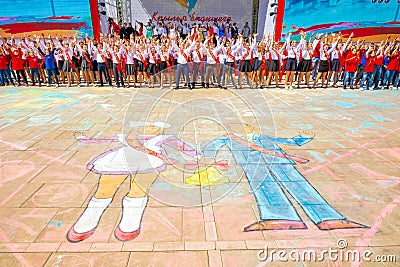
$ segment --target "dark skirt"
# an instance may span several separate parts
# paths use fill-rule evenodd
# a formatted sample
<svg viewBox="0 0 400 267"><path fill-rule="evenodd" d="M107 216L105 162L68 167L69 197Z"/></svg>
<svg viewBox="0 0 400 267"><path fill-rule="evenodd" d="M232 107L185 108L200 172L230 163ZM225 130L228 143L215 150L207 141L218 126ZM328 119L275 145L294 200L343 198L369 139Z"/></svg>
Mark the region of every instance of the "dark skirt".
<svg viewBox="0 0 400 267"><path fill-rule="evenodd" d="M85 71L87 70L91 70L89 62L84 59L82 59L81 66L80 65L81 70Z"/></svg>
<svg viewBox="0 0 400 267"><path fill-rule="evenodd" d="M80 60L76 57L72 57L72 61L74 65L75 69L76 68L80 66L79 61Z"/></svg>
<svg viewBox="0 0 400 267"><path fill-rule="evenodd" d="M65 60L60 60L59 59L58 64L57 66L59 71L63 71L63 68Z"/></svg>
<svg viewBox="0 0 400 267"><path fill-rule="evenodd" d="M285 66L285 70L288 71L295 71L297 66L296 61L296 59L294 58L288 58L288 59Z"/></svg>
<svg viewBox="0 0 400 267"><path fill-rule="evenodd" d="M135 59L136 67L136 71L139 72L144 72L144 63L142 61L136 60Z"/></svg>
<svg viewBox="0 0 400 267"><path fill-rule="evenodd" d="M327 60L321 60L319 64L319 67L318 72L325 73L323 72L328 72L329 70L329 64Z"/></svg>
<svg viewBox="0 0 400 267"><path fill-rule="evenodd" d="M63 65L63 69L61 69L65 72L73 72L73 68L72 70L71 65L69 61L67 60L65 60Z"/></svg>
<svg viewBox="0 0 400 267"><path fill-rule="evenodd" d="M126 64L126 75L135 75L135 71L134 64Z"/></svg>
<svg viewBox="0 0 400 267"><path fill-rule="evenodd" d="M240 67L240 72L252 72L252 67L250 63L250 60L243 60Z"/></svg>
<svg viewBox="0 0 400 267"><path fill-rule="evenodd" d="M147 69L147 73L151 75L153 75L157 73L158 73L158 69L156 64L150 63L149 64L149 65Z"/></svg>
<svg viewBox="0 0 400 267"><path fill-rule="evenodd" d="M165 61L161 61L159 65L159 68L160 72L165 71L163 70L167 69L167 63Z"/></svg>
<svg viewBox="0 0 400 267"><path fill-rule="evenodd" d="M301 72L307 72L311 71L312 67L312 63L311 60L308 60L302 59L299 64L298 67L298 71Z"/></svg>
<svg viewBox="0 0 400 267"><path fill-rule="evenodd" d="M271 60L273 61L269 61L267 64L268 68L270 72L278 72L279 70L279 61L277 60Z"/></svg>
<svg viewBox="0 0 400 267"><path fill-rule="evenodd" d="M335 71L335 72L339 71L340 65L340 60L338 59L333 59L331 63L331 71Z"/></svg>
<svg viewBox="0 0 400 267"><path fill-rule="evenodd" d="M97 60L95 60L92 62L93 66L93 71L98 71L98 65Z"/></svg>

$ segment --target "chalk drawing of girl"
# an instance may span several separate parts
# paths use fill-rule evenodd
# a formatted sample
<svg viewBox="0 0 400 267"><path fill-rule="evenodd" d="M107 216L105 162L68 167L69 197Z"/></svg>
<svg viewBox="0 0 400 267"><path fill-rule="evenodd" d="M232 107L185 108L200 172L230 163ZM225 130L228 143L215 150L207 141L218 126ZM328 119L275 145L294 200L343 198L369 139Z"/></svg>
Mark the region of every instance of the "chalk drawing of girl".
<svg viewBox="0 0 400 267"><path fill-rule="evenodd" d="M191 157L196 157L197 153L196 150L179 139L171 135L163 135L163 129L169 127L169 124L161 122L155 122L153 123L144 123L142 126L143 134L135 136L126 140L125 136L121 134L114 137L98 139L80 135L76 137L80 142L87 144L92 144L108 142L118 142L123 145L106 152L96 157L88 163L87 169L100 175L97 190L90 200L85 210L69 230L67 234L67 238L69 242L79 242L84 240L91 236L95 231L103 214L112 201L116 192L120 186L126 179L130 179L130 189L122 201L122 216L120 221L114 232L115 237L121 241L128 241L133 239L139 235L141 220L148 201L148 190L154 181L158 174L166 169L167 164L175 163L168 159L167 154L163 146L166 145Z"/></svg>

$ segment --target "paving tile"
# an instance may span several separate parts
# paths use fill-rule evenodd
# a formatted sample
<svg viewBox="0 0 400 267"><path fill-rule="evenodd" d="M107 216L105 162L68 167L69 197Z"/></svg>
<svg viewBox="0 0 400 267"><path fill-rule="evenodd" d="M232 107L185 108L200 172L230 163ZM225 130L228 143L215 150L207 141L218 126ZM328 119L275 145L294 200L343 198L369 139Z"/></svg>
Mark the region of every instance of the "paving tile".
<svg viewBox="0 0 400 267"><path fill-rule="evenodd" d="M129 252L112 252L100 253L102 252L94 253L68 253L61 252L57 253L52 253L50 257L44 266L53 266L57 265L62 266L80 266L78 265L84 266L92 264L97 266L105 263L109 266L119 266L124 265L128 262L129 256Z"/></svg>
<svg viewBox="0 0 400 267"><path fill-rule="evenodd" d="M162 266L168 263L168 266L178 267L179 266L208 266L207 251L176 251L174 252L132 252L129 261L128 266L149 266L152 264L155 266Z"/></svg>
<svg viewBox="0 0 400 267"><path fill-rule="evenodd" d="M209 241L200 241L198 242L185 242L185 250L211 250L215 249L215 242Z"/></svg>
<svg viewBox="0 0 400 267"><path fill-rule="evenodd" d="M0 253L0 265L3 266L42 266L44 265L51 254L49 253Z"/></svg>

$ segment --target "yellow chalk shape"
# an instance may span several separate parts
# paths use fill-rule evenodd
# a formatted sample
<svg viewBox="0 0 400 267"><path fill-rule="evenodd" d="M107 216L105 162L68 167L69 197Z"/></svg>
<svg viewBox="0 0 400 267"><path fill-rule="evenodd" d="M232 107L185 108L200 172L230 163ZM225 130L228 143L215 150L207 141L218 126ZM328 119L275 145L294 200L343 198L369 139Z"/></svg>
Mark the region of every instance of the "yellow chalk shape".
<svg viewBox="0 0 400 267"><path fill-rule="evenodd" d="M201 167L196 170L193 175L192 175L185 180L187 184L203 186L216 185L225 184L229 182L229 180L226 176L225 178L218 169L214 167Z"/></svg>

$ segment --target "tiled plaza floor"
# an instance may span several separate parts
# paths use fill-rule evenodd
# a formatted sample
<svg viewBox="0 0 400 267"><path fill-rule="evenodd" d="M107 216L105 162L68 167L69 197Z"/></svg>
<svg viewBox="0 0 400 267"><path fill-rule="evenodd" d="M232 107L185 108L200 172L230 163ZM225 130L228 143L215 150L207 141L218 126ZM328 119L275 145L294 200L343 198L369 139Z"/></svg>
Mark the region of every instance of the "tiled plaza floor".
<svg viewBox="0 0 400 267"><path fill-rule="evenodd" d="M220 89L165 91L154 89L78 88L0 88L0 266L400 266L400 91L344 91L340 89L303 89L290 91L273 89L255 90L248 89L232 91ZM82 135L101 139L115 136L122 133L132 134L132 129L149 123L167 122L164 133L176 136L199 151L207 143L239 125L249 124L265 135L291 139L300 134L312 136L313 140L300 146L278 145L288 154L308 159L308 163L293 165L333 208L348 219L366 226L367 228L320 230L310 219L294 198L285 190L286 195L308 228L301 230L277 230L244 232L244 228L260 219L257 203L241 165L235 163L230 150L222 148L217 160L227 160L228 165L222 176L228 179L221 184L200 186L188 185L186 180L203 161L201 155L190 160L194 161L195 168L188 168L181 159L183 155L174 155L176 162L160 172L149 193L150 198L142 220L140 234L136 239L124 243L116 239L114 233L122 215L121 200L129 190L129 182L125 180L116 193L112 202L102 217L94 234L82 242L70 244L65 235L82 213L98 186L99 175L87 169L87 163L97 156L121 145L117 142L85 143L76 139ZM369 257L372 262L326 259L322 262L289 260L282 263L275 254L274 262L259 260L265 247L294 254L309 249L319 252L331 248L344 252L353 250ZM338 240L347 243L343 249L338 249ZM376 256L382 256L387 262L378 262ZM390 255L397 256L397 263L391 261Z"/></svg>

